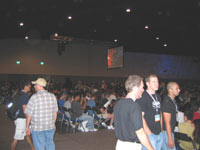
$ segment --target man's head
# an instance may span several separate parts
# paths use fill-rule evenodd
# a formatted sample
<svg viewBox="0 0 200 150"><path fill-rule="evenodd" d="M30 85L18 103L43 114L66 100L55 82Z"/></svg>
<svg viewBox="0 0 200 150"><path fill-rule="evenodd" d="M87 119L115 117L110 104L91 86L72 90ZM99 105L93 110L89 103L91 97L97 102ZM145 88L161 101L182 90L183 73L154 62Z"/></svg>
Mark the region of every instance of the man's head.
<svg viewBox="0 0 200 150"><path fill-rule="evenodd" d="M92 94L91 96L91 100L95 100L94 101L96 100L96 95Z"/></svg>
<svg viewBox="0 0 200 150"><path fill-rule="evenodd" d="M47 83L46 80L43 78L39 78L35 81L32 81L32 84L34 84L34 87L36 91L39 91L44 90L44 86L45 88Z"/></svg>
<svg viewBox="0 0 200 150"><path fill-rule="evenodd" d="M24 90L25 93L26 91L26 93L30 91L31 87L31 85L29 81L22 81L20 85L22 90Z"/></svg>
<svg viewBox="0 0 200 150"><path fill-rule="evenodd" d="M156 91L159 89L159 81L157 75L153 74L148 75L145 79L145 82L147 86L147 89L155 92Z"/></svg>
<svg viewBox="0 0 200 150"><path fill-rule="evenodd" d="M169 82L167 85L168 94L171 96L175 97L179 95L180 91L179 85L175 82Z"/></svg>
<svg viewBox="0 0 200 150"><path fill-rule="evenodd" d="M128 93L133 93L136 99L140 98L141 97L144 90L143 88L144 86L143 82L143 78L137 75L130 75L126 81L125 83L125 87Z"/></svg>
<svg viewBox="0 0 200 150"><path fill-rule="evenodd" d="M80 99L80 93L76 93L72 96L74 97L74 101L79 101Z"/></svg>
<svg viewBox="0 0 200 150"><path fill-rule="evenodd" d="M195 114L191 111L188 110L184 112L184 120L187 121L192 121L193 119L193 115Z"/></svg>

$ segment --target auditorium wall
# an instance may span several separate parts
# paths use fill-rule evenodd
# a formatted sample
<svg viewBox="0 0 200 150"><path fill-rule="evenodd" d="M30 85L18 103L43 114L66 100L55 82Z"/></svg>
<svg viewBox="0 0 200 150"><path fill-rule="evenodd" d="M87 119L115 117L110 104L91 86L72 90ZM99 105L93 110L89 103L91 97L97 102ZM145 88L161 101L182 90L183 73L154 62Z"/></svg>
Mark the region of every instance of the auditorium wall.
<svg viewBox="0 0 200 150"><path fill-rule="evenodd" d="M43 75L52 75L71 76L104 77L126 77L130 74L138 74L144 76L150 73L156 73L160 78L167 79L190 79L199 80L200 72L200 62L198 57L165 55L145 53L124 52L124 64L122 68L111 69L107 69L107 49L112 47L113 43L95 41L91 42L86 40L75 39L65 45L65 49L62 55L58 55L58 41L44 40L35 40L13 39L6 39L4 40L0 40L0 74L3 79L6 75L15 74L21 74L32 75L36 74ZM18 59L21 63L19 65L15 64ZM39 65L42 60L44 64L43 66Z"/></svg>

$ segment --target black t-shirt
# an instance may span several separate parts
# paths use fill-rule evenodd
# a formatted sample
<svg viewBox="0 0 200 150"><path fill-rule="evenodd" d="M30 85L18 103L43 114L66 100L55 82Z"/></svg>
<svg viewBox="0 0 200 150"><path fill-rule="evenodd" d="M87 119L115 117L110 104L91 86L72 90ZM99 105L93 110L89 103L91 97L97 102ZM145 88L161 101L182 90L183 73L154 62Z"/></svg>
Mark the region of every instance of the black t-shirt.
<svg viewBox="0 0 200 150"><path fill-rule="evenodd" d="M122 98L115 104L114 109L114 116L115 134L116 138L122 141L135 142L139 142L138 137L137 139L136 131L142 128L143 128L142 119L142 114L139 105L131 99L124 99Z"/></svg>
<svg viewBox="0 0 200 150"><path fill-rule="evenodd" d="M20 94L19 100L19 104L20 110L19 117L17 118L26 118L26 117L23 111L23 105L27 105L27 104L29 100L29 95L23 91L19 91L21 92L17 94Z"/></svg>
<svg viewBox="0 0 200 150"><path fill-rule="evenodd" d="M171 120L170 122L172 130L173 133L176 125L176 108L175 104L169 96L165 96L163 100L161 106L162 104L162 112L165 113L163 112L170 113L171 115ZM165 124L163 119L163 129L166 130Z"/></svg>
<svg viewBox="0 0 200 150"><path fill-rule="evenodd" d="M157 101L159 105L153 105L154 100L152 98L147 92L148 91L144 91L142 97L136 101L140 106L141 107L141 111L145 113L144 116L146 122L149 128L152 132L153 133L157 135L161 132L161 126L160 121L155 121L155 115L159 115L161 112L161 105L160 107L161 98L157 93L156 95L154 94L152 95L156 101Z"/></svg>

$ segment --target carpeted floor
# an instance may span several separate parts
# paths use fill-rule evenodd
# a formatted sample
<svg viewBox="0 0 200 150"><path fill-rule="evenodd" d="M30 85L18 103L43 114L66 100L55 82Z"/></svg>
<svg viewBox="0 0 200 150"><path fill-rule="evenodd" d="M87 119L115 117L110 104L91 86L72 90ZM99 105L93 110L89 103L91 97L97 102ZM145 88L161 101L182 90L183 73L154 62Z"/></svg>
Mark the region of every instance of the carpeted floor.
<svg viewBox="0 0 200 150"><path fill-rule="evenodd" d="M76 132L75 134L71 133L64 133L56 132L55 135L55 140L56 150L114 150L115 148L116 139L115 138L114 131L112 131L105 129L100 129L99 131L95 132L90 132L86 133ZM14 123L11 121L9 119L6 115L5 110L5 106L0 104L0 150L10 150L10 144L11 144L14 133ZM31 150L25 140L19 142L17 150Z"/></svg>

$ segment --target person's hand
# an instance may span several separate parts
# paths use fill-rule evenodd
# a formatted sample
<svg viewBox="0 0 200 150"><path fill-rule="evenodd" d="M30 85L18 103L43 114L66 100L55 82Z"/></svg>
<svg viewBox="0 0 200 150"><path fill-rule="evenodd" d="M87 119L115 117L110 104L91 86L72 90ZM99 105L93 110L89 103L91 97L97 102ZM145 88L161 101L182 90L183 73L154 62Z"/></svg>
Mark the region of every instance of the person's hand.
<svg viewBox="0 0 200 150"><path fill-rule="evenodd" d="M28 126L26 129L26 135L30 135L31 133L30 132L30 128Z"/></svg>
<svg viewBox="0 0 200 150"><path fill-rule="evenodd" d="M173 139L169 139L168 142L168 147L170 148L174 148L174 143Z"/></svg>

